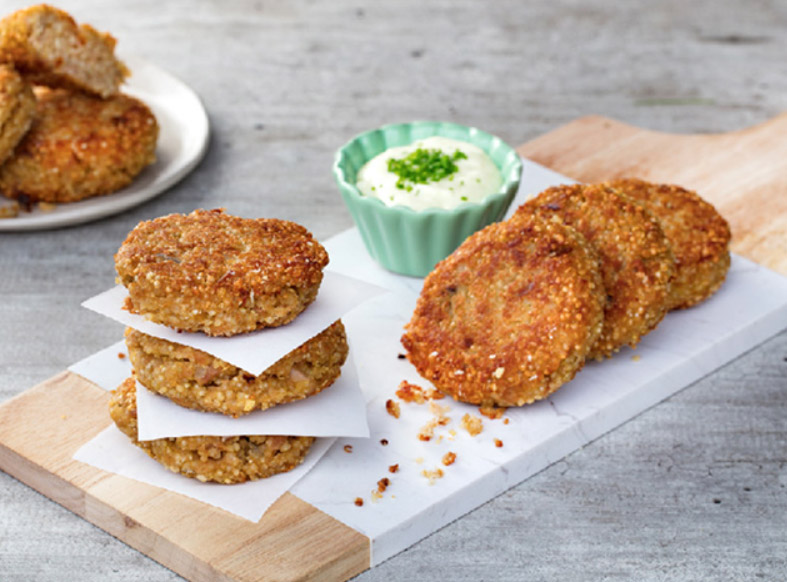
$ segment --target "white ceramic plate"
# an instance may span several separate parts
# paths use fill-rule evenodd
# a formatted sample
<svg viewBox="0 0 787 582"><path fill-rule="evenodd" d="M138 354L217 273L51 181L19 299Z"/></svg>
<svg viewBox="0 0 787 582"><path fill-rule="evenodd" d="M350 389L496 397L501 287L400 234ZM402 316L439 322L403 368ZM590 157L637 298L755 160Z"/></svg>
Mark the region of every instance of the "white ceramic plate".
<svg viewBox="0 0 787 582"><path fill-rule="evenodd" d="M165 71L142 59L124 56L122 58L132 73L122 91L143 101L151 108L159 123L160 131L156 152L157 161L142 171L130 185L112 194L72 203L56 205L53 210L45 211L36 208L29 212L22 211L18 217L0 220L0 230L4 232L48 229L84 223L122 212L160 194L192 171L202 158L207 148L209 133L209 126L207 114L197 95L186 85Z"/></svg>

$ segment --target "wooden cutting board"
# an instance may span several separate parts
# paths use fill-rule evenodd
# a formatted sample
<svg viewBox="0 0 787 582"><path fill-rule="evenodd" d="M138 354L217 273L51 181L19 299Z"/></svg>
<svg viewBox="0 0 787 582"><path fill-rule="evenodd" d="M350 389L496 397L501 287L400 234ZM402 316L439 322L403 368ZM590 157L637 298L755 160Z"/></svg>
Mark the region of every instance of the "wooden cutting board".
<svg viewBox="0 0 787 582"><path fill-rule="evenodd" d="M281 497L258 523L251 523L214 507L73 461L74 452L108 425L106 392L72 373L64 372L0 405L0 468L191 581L346 580L370 567L370 539L290 494ZM636 176L653 181L678 183L695 190L714 203L733 225L734 251L787 275L787 139L787 114L763 124L743 131L720 135L677 136L642 130L601 117L585 117L519 147L520 154L579 181L597 181L622 176Z"/></svg>

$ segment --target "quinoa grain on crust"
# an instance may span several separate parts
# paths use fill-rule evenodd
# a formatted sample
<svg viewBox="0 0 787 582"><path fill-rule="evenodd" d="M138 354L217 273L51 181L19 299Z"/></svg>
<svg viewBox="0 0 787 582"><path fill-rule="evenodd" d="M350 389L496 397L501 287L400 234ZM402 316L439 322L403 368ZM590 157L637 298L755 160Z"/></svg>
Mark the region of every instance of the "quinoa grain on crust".
<svg viewBox="0 0 787 582"><path fill-rule="evenodd" d="M116 42L111 35L99 32L88 24L78 25L68 13L53 7L42 4L17 11L0 21L0 63L12 63L32 84L83 91L105 98L116 94L120 85L128 74L126 67L113 55Z"/></svg>
<svg viewBox="0 0 787 582"><path fill-rule="evenodd" d="M0 65L0 165L7 160L30 127L34 118L36 107L36 100L31 86L25 82L14 68L10 65Z"/></svg>
<svg viewBox="0 0 787 582"><path fill-rule="evenodd" d="M158 393L187 408L220 413L237 417L255 410L261 410L314 395L333 384L340 374L348 353L345 331L341 321L337 321L324 331L289 353L256 377L228 363L199 350L150 336L131 328L126 329L126 341L130 360L135 371L137 380L151 391Z"/></svg>
<svg viewBox="0 0 787 582"><path fill-rule="evenodd" d="M7 197L33 202L74 202L90 197L108 194L128 185L147 166L155 161L155 152L158 135L158 124L150 109L139 100L122 94L106 99L68 91L36 88L36 116L29 130L17 146L13 154L0 169L0 189Z"/></svg>
<svg viewBox="0 0 787 582"><path fill-rule="evenodd" d="M228 336L289 323L316 298L328 260L327 252L305 228L295 223L276 219L249 219L232 216L220 210L197 210L187 215L174 214L141 223L131 231L114 257L120 283L127 287L129 294L126 305L129 311L143 315L152 321L180 330L200 331L212 336Z"/></svg>
<svg viewBox="0 0 787 582"><path fill-rule="evenodd" d="M239 436L233 437L203 436L164 438L141 442L137 438L136 383L133 377L125 380L112 394L109 405L110 415L118 428L151 457L172 471L205 482L232 484L265 478L294 469L302 462L315 439L307 436Z"/></svg>
<svg viewBox="0 0 787 582"><path fill-rule="evenodd" d="M602 359L611 355L625 345L635 347L641 337L656 327L667 312L671 279L674 274L674 257L668 241L655 217L643 207L616 191L600 185L564 185L547 189L518 209L517 213L536 212L547 219L556 218L578 230L598 253L602 277L608 296L602 333L588 355L591 358Z"/></svg>
<svg viewBox="0 0 787 582"><path fill-rule="evenodd" d="M583 365L588 350L601 332L605 295L595 254L582 237L569 227L523 212L514 220L493 224L471 236L427 276L415 310L402 338L408 357L420 374L440 390L463 402L482 405L519 406L544 398L572 378Z"/></svg>
<svg viewBox="0 0 787 582"><path fill-rule="evenodd" d="M729 247L731 232L727 222L710 203L704 200L696 193L676 185L656 184L637 179L630 178L615 180L605 184L620 191L649 209L659 221L663 230L670 242L675 257L676 273L671 285L669 309L686 308L701 302L717 291L725 279L730 265Z"/></svg>

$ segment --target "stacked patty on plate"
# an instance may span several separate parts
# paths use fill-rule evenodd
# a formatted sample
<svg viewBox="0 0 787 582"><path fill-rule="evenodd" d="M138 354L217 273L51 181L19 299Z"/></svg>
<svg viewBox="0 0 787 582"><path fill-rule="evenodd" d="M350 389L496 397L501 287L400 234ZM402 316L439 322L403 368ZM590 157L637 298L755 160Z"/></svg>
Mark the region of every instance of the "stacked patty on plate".
<svg viewBox="0 0 787 582"><path fill-rule="evenodd" d="M114 54L115 39L87 25L78 25L68 13L47 5L38 5L15 12L0 21L0 193L27 206L36 203L65 203L110 193L126 186L147 166L154 162L159 129L155 116L142 101L120 92L120 85L128 74L126 67Z"/></svg>

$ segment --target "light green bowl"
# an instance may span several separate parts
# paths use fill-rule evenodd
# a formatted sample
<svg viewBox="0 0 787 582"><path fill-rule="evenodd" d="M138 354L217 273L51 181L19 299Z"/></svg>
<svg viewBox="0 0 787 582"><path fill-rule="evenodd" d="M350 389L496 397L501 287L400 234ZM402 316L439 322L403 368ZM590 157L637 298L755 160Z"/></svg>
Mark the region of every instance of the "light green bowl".
<svg viewBox="0 0 787 582"><path fill-rule="evenodd" d="M453 252L468 236L486 226L501 219L510 205L519 187L522 165L519 155L499 138L474 128L451 123L421 121L390 125L358 135L337 151L333 171L338 187L370 255L386 269L409 276L424 277L443 259ZM404 206L387 206L379 199L363 196L356 187L357 174L366 162L389 148L406 145L433 136L439 136L471 143L485 151L500 170L503 182L498 192L492 194L479 203L466 202L450 210L436 208L416 211Z"/></svg>

